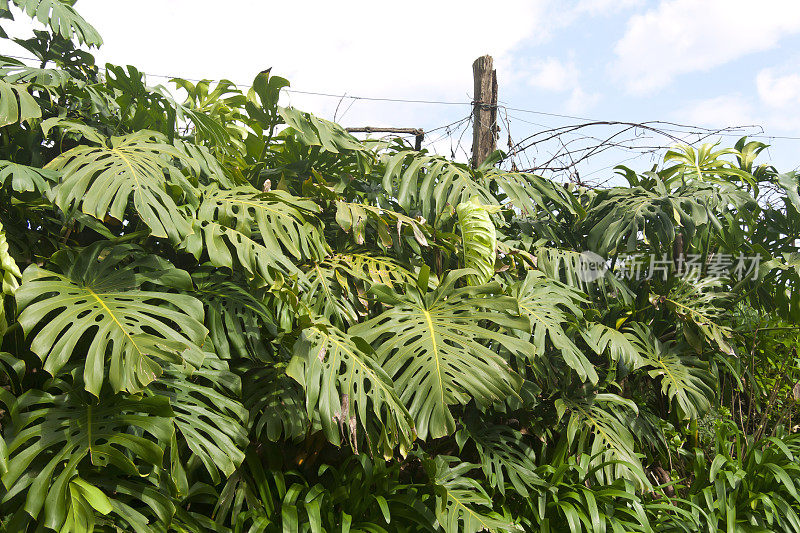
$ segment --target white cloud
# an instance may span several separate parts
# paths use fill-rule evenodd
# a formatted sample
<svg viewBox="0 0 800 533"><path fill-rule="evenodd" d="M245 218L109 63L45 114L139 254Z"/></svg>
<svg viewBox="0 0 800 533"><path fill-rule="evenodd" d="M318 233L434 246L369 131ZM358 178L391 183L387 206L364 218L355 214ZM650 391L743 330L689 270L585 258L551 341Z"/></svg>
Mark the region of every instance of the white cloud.
<svg viewBox="0 0 800 533"><path fill-rule="evenodd" d="M566 109L568 113L575 114L583 113L585 111L594 107L599 101L601 97L599 93L587 93L581 87L577 87L572 90L570 97L566 103Z"/></svg>
<svg viewBox="0 0 800 533"><path fill-rule="evenodd" d="M643 4L645 0L579 0L571 11L577 15L585 14L594 15L600 15L614 13L620 10L639 6Z"/></svg>
<svg viewBox="0 0 800 533"><path fill-rule="evenodd" d="M733 126L746 126L753 125L758 123L752 103L741 94L732 94L694 101L685 108L677 113L678 120L689 124L714 128L721 128Z"/></svg>
<svg viewBox="0 0 800 533"><path fill-rule="evenodd" d="M492 54L501 80L513 49L522 42L539 42L539 28L546 24L544 15L551 0L498 0L483 17L487 4L474 0L437 2L414 0L393 4L363 0L339 2L317 0L305 2L269 2L250 0L230 0L222 8L216 0L140 0L132 4L105 0L82 0L77 6L85 18L97 26L106 42L99 55L105 60L134 64L148 72L180 75L186 77L228 78L240 83L249 83L257 72L271 66L273 72L289 79L295 89L342 94L462 101L469 102L473 90L471 64L477 56ZM366 123L416 126L418 122L439 111L427 106L381 105L379 113L364 101L358 101L347 114L345 124ZM292 102L331 118L337 103L336 99L292 96ZM497 12L515 14L504 18L501 26L487 26L488 17Z"/></svg>
<svg viewBox="0 0 800 533"><path fill-rule="evenodd" d="M577 68L572 61L564 62L552 57L532 64L528 76L528 83L532 86L544 90L561 92L571 89L578 84L579 73Z"/></svg>
<svg viewBox="0 0 800 533"><path fill-rule="evenodd" d="M756 84L758 92L760 98L767 106L775 108L785 108L790 107L797 109L800 104L800 74L795 73L782 75L776 73L775 69L767 68L760 71L756 77Z"/></svg>
<svg viewBox="0 0 800 533"><path fill-rule="evenodd" d="M616 15L621 11L633 8L644 4L645 0L561 0L553 5L551 10L548 14L548 28L561 28L569 25L579 18L585 16L592 16L607 17L611 15Z"/></svg>
<svg viewBox="0 0 800 533"><path fill-rule="evenodd" d="M795 0L763 0L755 4L748 0L662 0L657 8L630 17L624 35L614 48L618 59L612 67L632 93L641 94L650 93L666 85L676 76L690 72L706 70L726 63L748 54L773 48L784 36L800 32L800 3Z"/></svg>
<svg viewBox="0 0 800 533"><path fill-rule="evenodd" d="M596 93L588 93L582 87L580 81L580 71L573 60L563 61L553 57L542 60L520 68L520 70L525 73L518 76L527 81L528 85L541 90L559 93L569 93L569 97L564 104L566 111L570 113L580 113L596 105L600 99L600 95Z"/></svg>

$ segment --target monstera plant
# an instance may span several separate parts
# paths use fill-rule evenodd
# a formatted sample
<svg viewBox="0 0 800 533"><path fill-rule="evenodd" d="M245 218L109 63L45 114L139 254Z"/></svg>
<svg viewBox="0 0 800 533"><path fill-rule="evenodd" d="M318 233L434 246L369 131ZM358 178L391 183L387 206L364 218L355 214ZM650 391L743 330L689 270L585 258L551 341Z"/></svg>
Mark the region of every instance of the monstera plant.
<svg viewBox="0 0 800 533"><path fill-rule="evenodd" d="M0 0L2 25L30 15L39 23L31 39L15 39L37 63L0 56L0 337L0 525L8 532L538 532L767 531L800 532L800 439L798 435L800 296L800 179L757 161L766 145L743 139L733 147L676 147L665 154L663 165L644 173L618 166L616 187L593 190L502 168L500 152L477 169L394 141L359 141L335 123L277 103L287 81L264 70L245 91L229 81L172 80L185 100L161 86L151 87L136 67L96 66L91 51L103 41L70 0Z"/></svg>

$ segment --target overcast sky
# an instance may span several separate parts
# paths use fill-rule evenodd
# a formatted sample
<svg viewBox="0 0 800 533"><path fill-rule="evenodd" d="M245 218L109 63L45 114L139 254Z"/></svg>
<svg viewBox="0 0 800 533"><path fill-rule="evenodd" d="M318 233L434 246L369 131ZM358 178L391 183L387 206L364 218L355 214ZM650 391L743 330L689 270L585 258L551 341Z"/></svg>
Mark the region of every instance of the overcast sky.
<svg viewBox="0 0 800 533"><path fill-rule="evenodd" d="M800 0L575 0L496 0L490 4L468 0L382 2L350 1L262 2L243 0L80 0L76 7L100 32L106 43L96 54L100 63L133 64L149 74L148 84L165 83L158 75L231 80L245 85L264 67L289 79L296 90L357 96L462 102L456 105L370 101L290 94L289 103L349 126L386 126L436 128L469 116L472 87L471 62L487 52L495 58L502 104L515 109L505 111L515 141L544 128L575 123L576 119L539 115L535 111L596 119L631 121L662 120L712 127L759 124L769 136L800 137ZM771 144L770 157L783 171L800 165L800 139L760 139ZM620 150L588 162L581 171L610 175L607 165L637 155ZM648 155L626 163L642 171L652 163ZM453 141L444 137L431 147L447 154ZM527 158L540 161L546 154L530 151ZM508 127L504 124L500 147L506 145ZM732 144L736 137L726 137L723 141ZM5 46L4 53L20 53Z"/></svg>

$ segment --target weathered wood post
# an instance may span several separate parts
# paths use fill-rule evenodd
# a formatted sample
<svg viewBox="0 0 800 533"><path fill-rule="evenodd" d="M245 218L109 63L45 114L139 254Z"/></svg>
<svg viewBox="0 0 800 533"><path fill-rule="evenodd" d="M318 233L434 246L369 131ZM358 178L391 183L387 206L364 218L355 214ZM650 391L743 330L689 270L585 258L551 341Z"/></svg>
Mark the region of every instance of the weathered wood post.
<svg viewBox="0 0 800 533"><path fill-rule="evenodd" d="M476 167L486 160L496 147L496 132L497 112L498 90L496 72L493 68L493 59L489 54L475 60L472 67L474 80L473 115L473 133L472 166Z"/></svg>

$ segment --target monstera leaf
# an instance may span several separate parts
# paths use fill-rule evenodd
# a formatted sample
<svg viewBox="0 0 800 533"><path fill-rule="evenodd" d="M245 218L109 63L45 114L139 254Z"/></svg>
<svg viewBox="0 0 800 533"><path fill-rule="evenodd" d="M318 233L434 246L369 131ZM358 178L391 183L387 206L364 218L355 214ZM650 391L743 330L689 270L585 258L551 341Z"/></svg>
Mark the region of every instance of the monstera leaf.
<svg viewBox="0 0 800 533"><path fill-rule="evenodd" d="M176 365L169 365L160 379L148 387L158 396L167 397L174 414L173 420L177 432L181 435L189 450L188 454L200 460L215 483L221 481L220 470L225 477L230 476L244 459L244 450L249 442L246 429L247 411L235 397L242 391L239 377L228 370L227 364L210 354L204 361L203 366L190 374L183 368ZM185 479L182 466L174 465L172 475ZM184 486L184 493L188 491L188 486Z"/></svg>
<svg viewBox="0 0 800 533"><path fill-rule="evenodd" d="M492 168L485 173L485 177L496 184L501 194L505 195L505 201L521 211L524 216L535 216L555 220L559 217L562 221L568 217L580 217L586 215L578 200L564 187L550 180L532 174L517 172L510 172Z"/></svg>
<svg viewBox="0 0 800 533"><path fill-rule="evenodd" d="M607 352L612 360L623 363L632 369L636 369L642 365L642 361L638 350L635 345L636 337L631 333L627 331L621 331L599 323L594 323L582 332L582 336L589 346L599 355Z"/></svg>
<svg viewBox="0 0 800 533"><path fill-rule="evenodd" d="M264 303L250 292L246 287L220 272L204 269L193 273L192 278L196 288L194 295L202 302L205 309L205 323L217 354L220 358L226 360L235 357L264 357L267 351L266 344L262 336L262 328L274 329L274 320Z"/></svg>
<svg viewBox="0 0 800 533"><path fill-rule="evenodd" d="M676 227L683 227L684 237L691 237L696 227L708 223L708 209L697 197L695 190L670 191L659 181L655 191L640 186L627 188L618 187L599 191L589 207L584 223L588 236L587 242L591 250L603 256L615 250L619 252L631 252L636 250L643 235L651 245L653 250L664 251L675 238Z"/></svg>
<svg viewBox="0 0 800 533"><path fill-rule="evenodd" d="M431 477L436 498L435 509L438 522L444 532L475 533L482 531L497 532L511 532L522 531L522 528L492 510L492 501L478 481L467 475L478 466L470 463L453 464L457 458L441 456L425 461L426 469Z"/></svg>
<svg viewBox="0 0 800 533"><path fill-rule="evenodd" d="M493 277L497 243L496 231L488 209L474 198L469 201L461 203L456 207L462 239L464 267L475 270L478 274L466 276L468 283L472 285L480 285L488 282Z"/></svg>
<svg viewBox="0 0 800 533"><path fill-rule="evenodd" d="M261 192L248 185L229 190L220 190L215 185L203 189L203 197L197 213L197 231L183 244L187 250L198 258L205 252L214 266L232 268L234 255L252 278L258 276L265 280L272 280L274 276L269 271L270 267L289 274L301 274L292 258L302 260L319 260L326 255L326 244L318 227L311 223L314 214L320 208L312 201L295 197L282 191Z"/></svg>
<svg viewBox="0 0 800 533"><path fill-rule="evenodd" d="M94 27L87 22L72 6L73 1L51 0L11 0L29 16L50 27L51 31L67 40L71 40L74 34L80 44L98 47L104 42Z"/></svg>
<svg viewBox="0 0 800 533"><path fill-rule="evenodd" d="M67 518L72 481L81 467L117 469L124 475L135 479L147 475L151 466L161 466L164 447L172 437L171 411L166 398L146 398L111 395L98 401L79 390L53 394L33 389L20 396L12 405L13 429L8 436L9 469L1 478L8 491L6 498L25 496L19 506L36 519L43 511L42 524L58 531Z"/></svg>
<svg viewBox="0 0 800 533"><path fill-rule="evenodd" d="M347 324L355 324L365 309L366 301L362 292L377 283L400 288L406 283L415 281L415 275L389 256L381 256L355 251L349 251L335 254L318 263L312 263L305 272L309 284L303 296L303 300L316 315L322 316L341 329Z"/></svg>
<svg viewBox="0 0 800 533"><path fill-rule="evenodd" d="M112 137L108 147L80 145L56 157L45 167L60 172L62 180L53 193L54 201L57 206L66 211L75 206L79 206L83 212L101 220L109 216L123 222L131 196L135 212L150 229L153 236L167 238L177 243L193 231L186 214L177 204L172 195L178 190L180 196L194 196L194 188L173 163L173 159L186 159L185 153L167 143L164 136L155 132L142 130L122 137Z"/></svg>
<svg viewBox="0 0 800 533"><path fill-rule="evenodd" d="M384 452L389 456L393 447L399 443L403 455L408 451L415 436L413 422L408 412L397 396L390 378L374 358L374 354L370 346L357 337L351 337L332 326L321 323L305 329L294 349L295 356L286 372L305 387L309 416L316 409L328 440L339 445L343 434L357 451L357 424L368 430L374 419L380 426L381 443L385 445Z"/></svg>
<svg viewBox="0 0 800 533"><path fill-rule="evenodd" d="M26 192L37 191L41 193L47 193L53 184L58 178L58 173L45 169L41 169L8 161L0 161L0 184L5 186L10 178L11 189L17 192Z"/></svg>
<svg viewBox="0 0 800 533"><path fill-rule="evenodd" d="M41 110L34 98L28 91L28 84L13 84L0 80L0 127L21 122L29 121L42 116Z"/></svg>
<svg viewBox="0 0 800 533"><path fill-rule="evenodd" d="M288 126L293 129L300 140L306 145L317 146L328 152L337 153L348 151L364 152L368 151L365 146L338 124L314 116L291 107L277 107L278 112ZM259 119L259 114L254 116ZM273 81L277 77L272 77ZM259 95L263 99L264 95Z"/></svg>
<svg viewBox="0 0 800 533"><path fill-rule="evenodd" d="M326 260L320 263L313 263L306 273L309 283L308 289L303 296L303 300L312 312L316 315L324 317L335 326L343 328L358 321L359 317L359 307L357 303L357 292L352 288L348 277L338 263L330 260Z"/></svg>
<svg viewBox="0 0 800 533"><path fill-rule="evenodd" d="M10 255L8 244L3 226L0 223L0 273L2 273L2 293L6 295L13 295L19 286L19 280L22 276L14 258Z"/></svg>
<svg viewBox="0 0 800 533"><path fill-rule="evenodd" d="M198 210L198 219L202 221L213 221L228 227L233 228L258 241L273 254L280 255L287 253L296 259L321 259L325 254L325 245L318 228L312 223L319 208L313 201L296 197L283 191L261 192L250 186L243 186L228 190L221 190L211 185L203 190L203 199Z"/></svg>
<svg viewBox="0 0 800 533"><path fill-rule="evenodd" d="M69 492L70 498L66 520L61 530L62 532L83 531L93 531L95 524L95 512L106 515L113 510L112 502L102 491L79 477L75 477L69 484Z"/></svg>
<svg viewBox="0 0 800 533"><path fill-rule="evenodd" d="M300 384L286 374L286 362L271 362L247 361L245 365L246 371L242 379L242 394L243 402L249 412L250 429L254 434L271 441L277 441L283 436L287 439L293 440L306 434L310 425L306 404L306 395Z"/></svg>
<svg viewBox="0 0 800 533"><path fill-rule="evenodd" d="M397 242L401 242L402 235L410 233L418 244L425 247L429 246L428 239L432 234L431 227L425 224L423 220L410 217L398 212L360 203L337 201L336 223L346 232L352 233L353 241L358 245L364 245L367 225L373 227L382 246L387 248L392 247L395 241L392 235L392 226L396 227ZM410 230L403 232L404 228Z"/></svg>
<svg viewBox="0 0 800 533"><path fill-rule="evenodd" d="M527 356L543 356L546 352L546 339L549 339L553 346L560 351L565 363L576 372L581 379L597 383L598 376L593 364L589 361L583 352L578 348L564 329L569 320L568 316L579 317L583 314L579 306L585 300L576 290L549 278L537 271L530 271L523 282L516 284L513 291L518 300L520 313L528 318L533 331L532 342L536 349Z"/></svg>
<svg viewBox="0 0 800 533"><path fill-rule="evenodd" d="M647 329L639 324L634 324L633 329L636 336L636 345L650 376L661 381L661 393L666 395L676 409L679 419L697 419L709 410L715 394L709 384L712 380L712 376L708 369L708 364L699 358L689 355L684 355L686 351L680 351L671 343L662 343Z"/></svg>
<svg viewBox="0 0 800 533"><path fill-rule="evenodd" d="M5 56L0 56L0 79L13 84L30 83L43 87L62 87L74 78L68 72L58 69L42 68L32 67L25 64L21 61ZM3 2L8 0L0 0L0 11L2 11Z"/></svg>
<svg viewBox="0 0 800 533"><path fill-rule="evenodd" d="M595 468L595 477L599 483L610 483L619 478L624 478L634 482L642 489L651 487L640 461L634 450L634 438L624 423L628 410L637 413L637 407L632 401L613 394L601 393L589 400L579 400L564 398L556 400L555 404L560 420L568 415L566 427L566 436L569 446L577 445L578 451L592 457L591 466Z"/></svg>
<svg viewBox="0 0 800 533"><path fill-rule="evenodd" d="M495 350L501 346L513 353L522 355L534 352L534 347L527 342L496 329L530 330L528 321L518 316L518 307L515 298L504 296L498 283L456 288L456 282L475 271L461 270L451 272L434 291L427 292L428 270L423 268L416 285L407 285L404 294L398 294L387 286L375 285L370 291L389 308L377 317L351 328L350 333L363 338L375 346L378 360L391 378L401 398L414 418L419 436L424 439L429 435L436 438L452 433L456 427L448 406L465 403L473 399L484 405L515 395L521 380Z"/></svg>
<svg viewBox="0 0 800 533"><path fill-rule="evenodd" d="M700 279L692 278L679 278L668 294L663 297L651 294L651 301L658 305L661 301L681 319L685 322L684 333L687 339L698 351L702 350L701 336L725 354L735 355L729 341L732 336L731 328L722 324L724 300L729 295L719 291L719 281L712 277Z"/></svg>
<svg viewBox="0 0 800 533"><path fill-rule="evenodd" d="M203 324L203 308L199 301L189 295L141 290L142 283L151 278L162 284L172 281L191 287L190 282L185 272L163 264L153 256L145 256L125 264L137 250L129 245L110 246L102 241L77 253L67 250L53 257L55 272L32 264L24 271L22 283L15 296L21 311L19 322L27 336L32 337L31 348L43 361L45 370L56 376L68 361L79 362L78 354L84 355L83 374L86 390L98 395L108 372L108 380L115 391L139 391L161 374L160 361L186 361L198 367L204 357L199 347L208 333Z"/></svg>
<svg viewBox="0 0 800 533"><path fill-rule="evenodd" d="M791 205L800 214L800 179L797 172L788 172L776 176L775 180L778 186L780 186L786 194L786 200L787 205Z"/></svg>
<svg viewBox="0 0 800 533"><path fill-rule="evenodd" d="M405 150L389 156L385 162L383 185L385 191L397 198L399 204L408 214L416 209L420 210L423 217L433 224L444 214L453 214L456 205L474 198L483 205L498 205L498 201L489 191L489 181L485 180L466 165L452 162L440 156Z"/></svg>
<svg viewBox="0 0 800 533"><path fill-rule="evenodd" d="M502 494L506 494L506 481L510 482L512 488L523 497L528 498L530 489L537 481L535 457L532 447L525 440L524 436L521 432L504 425L482 423L474 417L467 419L465 427L455 435L461 450L468 439L473 442L481 459L481 467L488 482Z"/></svg>

